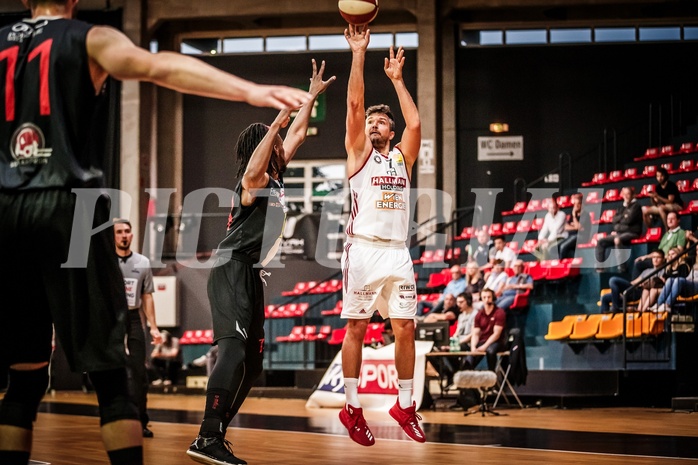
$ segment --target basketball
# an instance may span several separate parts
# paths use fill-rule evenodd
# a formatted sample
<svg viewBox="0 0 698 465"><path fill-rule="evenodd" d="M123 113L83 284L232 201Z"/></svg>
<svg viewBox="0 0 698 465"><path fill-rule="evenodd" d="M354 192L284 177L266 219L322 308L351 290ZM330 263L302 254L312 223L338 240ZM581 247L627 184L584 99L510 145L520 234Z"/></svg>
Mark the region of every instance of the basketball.
<svg viewBox="0 0 698 465"><path fill-rule="evenodd" d="M367 24L374 20L378 12L378 0L338 0L338 6L340 13L345 20L350 24L358 26Z"/></svg>

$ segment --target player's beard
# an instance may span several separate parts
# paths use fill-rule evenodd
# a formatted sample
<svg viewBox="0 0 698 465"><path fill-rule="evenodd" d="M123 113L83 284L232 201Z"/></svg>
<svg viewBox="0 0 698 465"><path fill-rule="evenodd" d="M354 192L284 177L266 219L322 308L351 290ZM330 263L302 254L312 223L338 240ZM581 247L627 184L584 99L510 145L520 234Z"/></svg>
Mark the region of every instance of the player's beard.
<svg viewBox="0 0 698 465"><path fill-rule="evenodd" d="M380 151L387 146L388 140L384 138L379 134L370 134L369 137L372 144L375 149L379 151Z"/></svg>

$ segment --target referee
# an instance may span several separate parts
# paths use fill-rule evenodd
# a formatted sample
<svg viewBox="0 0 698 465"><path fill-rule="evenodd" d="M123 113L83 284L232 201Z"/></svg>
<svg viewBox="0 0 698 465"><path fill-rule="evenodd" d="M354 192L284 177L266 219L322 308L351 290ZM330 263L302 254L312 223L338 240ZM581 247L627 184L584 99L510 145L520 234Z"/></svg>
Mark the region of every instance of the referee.
<svg viewBox="0 0 698 465"><path fill-rule="evenodd" d="M156 323L153 296L154 289L152 272L148 258L140 254L134 252L130 249L133 236L132 229L129 219L114 219L114 225L115 245L119 263L123 276L128 307L127 332L128 363L130 388L138 408L143 430L143 437L149 438L153 437L153 432L148 428L147 399L148 382L146 374L146 344L142 319L140 309L142 309L149 324L153 344L162 344L162 337Z"/></svg>

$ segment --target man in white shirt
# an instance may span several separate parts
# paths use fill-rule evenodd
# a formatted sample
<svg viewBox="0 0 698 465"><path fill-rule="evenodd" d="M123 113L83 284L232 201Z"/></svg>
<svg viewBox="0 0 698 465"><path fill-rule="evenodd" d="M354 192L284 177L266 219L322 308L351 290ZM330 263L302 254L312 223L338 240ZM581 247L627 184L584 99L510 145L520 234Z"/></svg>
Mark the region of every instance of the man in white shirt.
<svg viewBox="0 0 698 465"><path fill-rule="evenodd" d="M552 257L556 258L559 256L557 252L557 244L568 236L568 232L565 230L566 216L564 212L560 211L559 206L555 198L547 199L547 214L545 215L544 222L539 232L538 238L538 242L533 253L540 261Z"/></svg>
<svg viewBox="0 0 698 465"><path fill-rule="evenodd" d="M493 267L495 260L501 260L503 263L503 267L506 268L510 267L512 262L516 259L516 254L513 250L508 247L506 247L506 243L503 237L499 236L494 238L494 245L492 249L490 249L490 265Z"/></svg>

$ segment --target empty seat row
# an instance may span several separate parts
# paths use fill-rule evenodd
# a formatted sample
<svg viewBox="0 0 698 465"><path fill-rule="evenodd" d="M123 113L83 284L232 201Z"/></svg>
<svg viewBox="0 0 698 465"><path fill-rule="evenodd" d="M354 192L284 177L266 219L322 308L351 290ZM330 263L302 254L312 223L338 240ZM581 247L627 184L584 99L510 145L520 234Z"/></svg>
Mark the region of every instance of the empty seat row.
<svg viewBox="0 0 698 465"><path fill-rule="evenodd" d="M549 325L547 334L543 337L547 340L568 340L613 339L623 337L623 313L615 314L593 314L567 315L560 321L552 321ZM645 336L653 336L664 332L667 312L656 313L648 312L640 313L632 312L626 314L626 338L639 338Z"/></svg>
<svg viewBox="0 0 698 465"><path fill-rule="evenodd" d="M305 326L294 326L291 330L290 334L283 336L278 336L275 338L276 342L299 342L306 341L327 340L332 333L332 329L330 325L322 325L319 330L315 325L307 325Z"/></svg>
<svg viewBox="0 0 698 465"><path fill-rule="evenodd" d="M624 170L614 170L608 173L603 172L595 173L590 181L581 184L585 187L636 179L652 177L656 176L658 165L647 165L641 170L636 167L628 168ZM681 161L675 168L673 163L664 163L659 165L667 170L670 174L693 171L698 169L695 160L690 159Z"/></svg>
<svg viewBox="0 0 698 465"><path fill-rule="evenodd" d="M414 264L434 263L445 262L459 262L463 250L459 247L451 247L446 250L440 249L435 250L425 249L419 259L413 261ZM471 229L471 235L472 233L472 227Z"/></svg>
<svg viewBox="0 0 698 465"><path fill-rule="evenodd" d="M301 282L297 282L292 290L288 291L282 291L282 296L289 296L309 294L320 294L337 292L342 289L342 281L337 279L328 280L319 282L315 281Z"/></svg>
<svg viewBox="0 0 698 465"><path fill-rule="evenodd" d="M698 144L691 142L685 142L676 150L673 145L667 145L667 146L647 148L643 156L633 159L636 161L641 161L649 159L692 153L698 151Z"/></svg>
<svg viewBox="0 0 698 465"><path fill-rule="evenodd" d="M301 303L294 303L282 305L267 305L265 308L265 318L284 318L299 317L303 316L309 307L309 303L305 302Z"/></svg>
<svg viewBox="0 0 698 465"><path fill-rule="evenodd" d="M213 330L209 329L205 330L188 330L184 331L183 335L179 340L179 345L202 344L211 344L213 341Z"/></svg>

